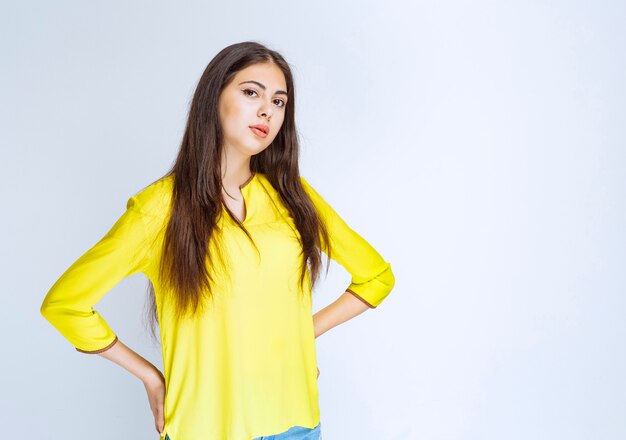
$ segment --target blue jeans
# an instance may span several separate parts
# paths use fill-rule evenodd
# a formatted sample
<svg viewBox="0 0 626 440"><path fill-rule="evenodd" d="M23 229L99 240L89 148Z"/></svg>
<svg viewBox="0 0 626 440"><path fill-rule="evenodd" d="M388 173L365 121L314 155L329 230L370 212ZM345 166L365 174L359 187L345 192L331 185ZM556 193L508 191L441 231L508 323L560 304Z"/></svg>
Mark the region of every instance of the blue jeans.
<svg viewBox="0 0 626 440"><path fill-rule="evenodd" d="M313 428L309 428L298 426L294 426L287 430L281 433L268 436L258 437L252 440L322 440L321 431L321 421L317 426Z"/></svg>
<svg viewBox="0 0 626 440"><path fill-rule="evenodd" d="M322 440L321 431L321 422L314 428L309 428L298 426L294 426L287 430L281 433L268 436L258 437L252 440ZM165 440L171 440L167 434Z"/></svg>

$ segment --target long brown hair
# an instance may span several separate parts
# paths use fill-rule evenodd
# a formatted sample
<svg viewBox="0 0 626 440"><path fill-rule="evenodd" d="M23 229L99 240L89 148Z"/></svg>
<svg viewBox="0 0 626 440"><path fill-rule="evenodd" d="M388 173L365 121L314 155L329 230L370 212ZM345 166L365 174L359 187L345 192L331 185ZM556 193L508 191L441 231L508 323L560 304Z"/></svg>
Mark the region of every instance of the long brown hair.
<svg viewBox="0 0 626 440"><path fill-rule="evenodd" d="M250 168L253 173L262 173L276 190L293 219L299 233L302 250L300 285L304 282L308 264L312 287L316 284L322 264L321 249L330 257L330 245L328 233L300 181L299 166L299 144L294 115L295 101L294 84L290 66L279 53L253 40L229 45L219 52L206 67L198 83L191 102L185 130L175 163L163 177L173 175L174 185L169 217L163 241L162 257L159 266L159 284L173 293L176 318L195 314L202 310L206 301L213 298L211 286L214 280L211 268L216 256L209 253L209 243L224 205L221 193L222 132L218 115L218 100L222 91L240 70L255 63L273 63L283 71L286 82L288 96L283 123L274 141L263 151L251 157ZM155 338L155 324L158 320L154 287L150 280L148 288L147 316L152 334ZM226 208L230 216L254 244L254 240L238 219Z"/></svg>

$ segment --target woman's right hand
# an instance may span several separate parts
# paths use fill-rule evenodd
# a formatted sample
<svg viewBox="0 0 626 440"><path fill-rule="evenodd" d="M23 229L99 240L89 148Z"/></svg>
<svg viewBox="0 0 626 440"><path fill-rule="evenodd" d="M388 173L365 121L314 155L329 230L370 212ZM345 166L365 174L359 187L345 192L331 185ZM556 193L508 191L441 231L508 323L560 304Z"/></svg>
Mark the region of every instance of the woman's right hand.
<svg viewBox="0 0 626 440"><path fill-rule="evenodd" d="M165 379L160 370L148 361L118 339L111 347L106 350L98 353L99 355L121 366L138 378L143 382L147 392L151 409L154 415L155 424L157 431L161 434L164 428L164 401L166 388L165 385Z"/></svg>
<svg viewBox="0 0 626 440"><path fill-rule="evenodd" d="M153 374L143 382L146 390L150 406L154 416L155 425L157 432L161 435L164 428L164 409L165 387L165 379L162 373L156 368L154 374Z"/></svg>

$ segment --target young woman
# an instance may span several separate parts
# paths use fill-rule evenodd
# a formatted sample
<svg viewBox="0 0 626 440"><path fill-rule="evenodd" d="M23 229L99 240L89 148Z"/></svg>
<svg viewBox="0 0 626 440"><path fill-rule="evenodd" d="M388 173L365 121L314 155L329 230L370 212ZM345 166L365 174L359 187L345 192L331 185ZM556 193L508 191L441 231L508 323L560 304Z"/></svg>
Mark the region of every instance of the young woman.
<svg viewBox="0 0 626 440"><path fill-rule="evenodd" d="M299 148L294 116L295 102L294 84L289 66L280 54L254 41L227 46L208 64L196 88L178 157L169 172L129 198L124 213L103 237L67 269L46 294L40 313L81 353L95 353L122 366L143 381L160 439L181 440L320 439L321 434L315 337L384 301L396 282L390 266L368 242L351 229L299 172ZM141 271L150 281L151 317L158 322L165 374L121 342L93 306L122 279ZM322 266L321 252L345 267L352 277L351 283L336 301L312 316L311 292Z"/></svg>

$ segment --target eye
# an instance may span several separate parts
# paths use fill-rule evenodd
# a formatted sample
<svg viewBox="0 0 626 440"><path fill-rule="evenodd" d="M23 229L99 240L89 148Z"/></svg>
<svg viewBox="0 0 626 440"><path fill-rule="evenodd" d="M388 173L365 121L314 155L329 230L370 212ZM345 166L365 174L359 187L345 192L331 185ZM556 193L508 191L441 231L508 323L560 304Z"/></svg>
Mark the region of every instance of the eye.
<svg viewBox="0 0 626 440"><path fill-rule="evenodd" d="M251 95L247 92L252 92L250 93L254 94L258 93L255 90L246 88L241 92L245 93L243 94L250 97ZM277 101L281 103L282 104L278 105L281 108L285 107L286 103L284 100L280 99L276 99L275 101Z"/></svg>

